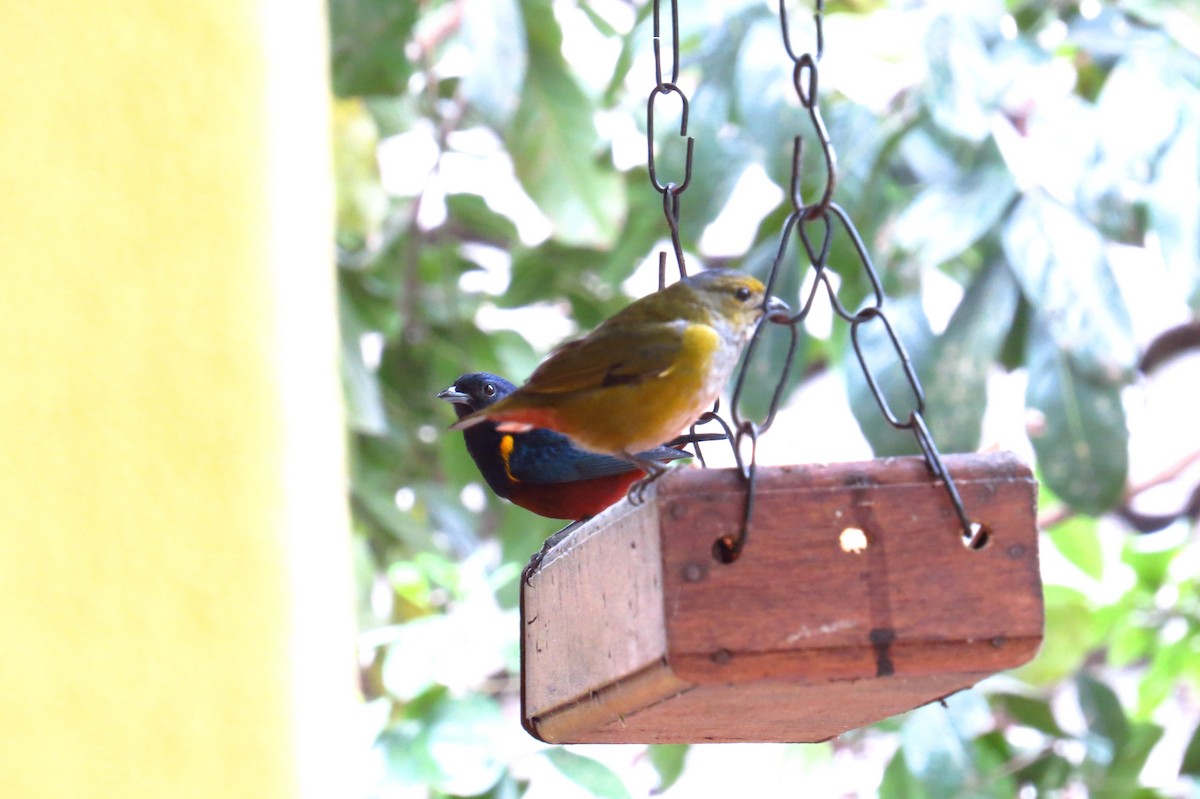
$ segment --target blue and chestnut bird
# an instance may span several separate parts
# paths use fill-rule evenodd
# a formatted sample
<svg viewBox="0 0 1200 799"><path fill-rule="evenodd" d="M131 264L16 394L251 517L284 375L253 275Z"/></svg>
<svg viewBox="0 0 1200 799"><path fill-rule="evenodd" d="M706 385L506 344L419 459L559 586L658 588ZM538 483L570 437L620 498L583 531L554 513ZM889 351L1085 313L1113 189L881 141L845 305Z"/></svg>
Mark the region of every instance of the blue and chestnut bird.
<svg viewBox="0 0 1200 799"><path fill-rule="evenodd" d="M488 485L497 495L539 515L551 518L579 521L592 517L621 499L632 484L645 476L645 472L630 461L583 450L573 445L566 436L546 429L535 429L518 433L501 433L494 422L485 422L463 430L466 447ZM516 387L507 380L489 373L471 373L462 376L436 396L453 404L457 416L461 418L490 406L514 391ZM689 457L688 453L666 446L638 454L640 459L663 462Z"/></svg>

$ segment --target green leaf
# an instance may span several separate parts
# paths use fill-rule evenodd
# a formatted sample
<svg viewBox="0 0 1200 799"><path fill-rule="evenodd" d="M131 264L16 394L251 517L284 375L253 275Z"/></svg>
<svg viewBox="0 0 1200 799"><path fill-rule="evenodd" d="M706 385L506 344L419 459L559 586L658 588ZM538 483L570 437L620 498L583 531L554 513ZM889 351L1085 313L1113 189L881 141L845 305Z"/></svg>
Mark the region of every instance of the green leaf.
<svg viewBox="0 0 1200 799"><path fill-rule="evenodd" d="M502 777L505 767L499 755L508 727L496 702L488 697L473 694L456 700L440 692L430 695L429 700L407 708L411 715L381 736L379 744L384 750L389 779L402 784L422 784L444 793L459 796L475 796L490 790Z"/></svg>
<svg viewBox="0 0 1200 799"><path fill-rule="evenodd" d="M1105 760L1103 751L1098 750L1098 757L1092 758L1105 767L1115 760L1129 742L1131 732L1129 722L1117 696L1107 685L1085 674L1081 674L1076 681L1080 707L1087 722L1089 733L1100 737L1108 742L1108 761Z"/></svg>
<svg viewBox="0 0 1200 799"><path fill-rule="evenodd" d="M1151 536L1128 538L1124 545L1121 558L1122 562L1131 567L1136 575L1138 587L1150 595L1155 594L1167 581L1171 565L1182 550L1182 546L1164 546L1155 541Z"/></svg>
<svg viewBox="0 0 1200 799"><path fill-rule="evenodd" d="M1147 183L1147 167L1162 156L1173 143L1182 143L1185 148L1189 137L1194 148L1197 140L1181 129L1184 115L1194 116L1195 103L1183 98L1194 91L1179 74L1178 67L1156 53L1140 57L1121 57L1112 68L1094 105L1094 130L1101 131L1089 153L1087 178L1080 181L1080 201L1088 216L1109 238L1136 245L1143 245L1146 216L1133 204L1142 198L1130 193L1131 185ZM1190 188L1175 183L1179 192L1169 201L1183 207L1196 196L1197 152L1193 149L1189 157L1171 157L1168 168L1193 169ZM1146 47L1162 51L1171 48L1157 33L1152 33L1155 42L1145 42ZM1122 56L1128 53L1129 35L1116 37ZM1138 119L1137 129L1131 129L1125 121L1132 118ZM1196 253L1196 243L1193 239L1191 252ZM1195 220L1195 208L1193 204L1190 209ZM1120 34L1115 24L1111 32ZM1177 179L1187 180L1185 172Z"/></svg>
<svg viewBox="0 0 1200 799"><path fill-rule="evenodd" d="M334 170L337 189L337 240L340 245L358 249L379 229L387 207L387 198L381 185L376 151L379 141L379 128L364 104L358 99L337 100L333 105Z"/></svg>
<svg viewBox="0 0 1200 799"><path fill-rule="evenodd" d="M1137 356L1129 315L1108 262L1103 239L1094 228L1074 212L1041 192L1027 194L1010 216L1003 232L1003 248L1024 294L1060 350L1071 359L1074 369L1095 383L1118 385L1130 379Z"/></svg>
<svg viewBox="0 0 1200 799"><path fill-rule="evenodd" d="M583 0L579 5L580 10L584 13L591 25L602 35L607 38L613 38L617 36L619 32L599 13L592 7L592 3L587 0Z"/></svg>
<svg viewBox="0 0 1200 799"><path fill-rule="evenodd" d="M520 799L525 793L529 786L528 781L521 781L515 778L510 772L505 772L498 783L489 791L478 796L477 799Z"/></svg>
<svg viewBox="0 0 1200 799"><path fill-rule="evenodd" d="M1128 436L1119 388L1115 385L1094 383L1075 368L1075 364L1042 329L1032 332L1028 358L1029 380L1026 393L1027 406L1041 413L1041 420L1030 428L1030 436L1037 455L1039 468L1050 489L1077 510L1091 514L1101 514L1118 504L1124 490L1128 466L1127 440Z"/></svg>
<svg viewBox="0 0 1200 799"><path fill-rule="evenodd" d="M1008 748L1002 737L987 734L994 723L989 707L981 695L974 691L960 693L947 699L945 705L937 703L918 708L905 716L900 732L901 746L908 772L922 785L920 795L938 799L965 796L1007 798L1013 795L1015 787L1010 777L1003 773Z"/></svg>
<svg viewBox="0 0 1200 799"><path fill-rule="evenodd" d="M393 303L375 294L370 287L370 279L365 275L342 269L338 271L339 283L338 303L341 328L341 372L346 399L347 421L353 431L379 436L388 435L390 428L385 411L378 374L364 363L360 342L367 333L390 333L399 327L400 319Z"/></svg>
<svg viewBox="0 0 1200 799"><path fill-rule="evenodd" d="M996 162L964 172L954 181L933 183L923 190L895 221L895 244L925 266L936 266L961 254L994 227L1017 192L1011 173L997 158Z"/></svg>
<svg viewBox="0 0 1200 799"><path fill-rule="evenodd" d="M1014 775L1021 784L1030 783L1042 792L1038 795L1047 795L1064 787L1076 770L1071 762L1051 750L1047 749L1036 759L1017 771Z"/></svg>
<svg viewBox="0 0 1200 799"><path fill-rule="evenodd" d="M377 126L379 138L385 138L411 130L422 116L419 96L411 94L401 95L375 95L363 98L363 103Z"/></svg>
<svg viewBox="0 0 1200 799"><path fill-rule="evenodd" d="M506 247L518 238L516 225L507 217L493 210L479 194L454 194L446 197L446 202L448 219L463 228L463 238L480 240Z"/></svg>
<svg viewBox="0 0 1200 799"><path fill-rule="evenodd" d="M929 67L929 77L926 83L926 103L937 125L956 136L974 142L981 142L989 133L989 105L993 100L986 76L992 74L993 66L989 61L979 27L957 10L939 17L928 29L925 41Z"/></svg>
<svg viewBox="0 0 1200 799"><path fill-rule="evenodd" d="M363 468L364 458L356 458L354 477L351 489L351 504L358 520L385 534L390 540L402 542L408 549L413 551L434 546L432 531L414 522L397 508L394 499L396 489L382 472L369 467ZM360 437L360 443L371 440L366 437Z"/></svg>
<svg viewBox="0 0 1200 799"><path fill-rule="evenodd" d="M658 744L647 746L647 755L659 776L659 784L653 789L652 794L660 794L674 785L682 774L689 746L685 744Z"/></svg>
<svg viewBox="0 0 1200 799"><path fill-rule="evenodd" d="M912 774L908 767L903 749L897 749L885 769L881 783L879 793L880 799L927 799L930 795L924 788L920 781Z"/></svg>
<svg viewBox="0 0 1200 799"><path fill-rule="evenodd" d="M892 146L897 150L895 155L912 175L919 185L953 181L961 169L955 155L955 142L949 141L936 130L931 130L928 126L918 125L906 131ZM885 161L879 168L887 166Z"/></svg>
<svg viewBox="0 0 1200 799"><path fill-rule="evenodd" d="M948 712L938 704L921 707L906 715L900 734L901 746L908 769L913 776L921 782L930 799L959 796L968 785L972 763L965 743L957 734Z"/></svg>
<svg viewBox="0 0 1200 799"><path fill-rule="evenodd" d="M1115 623L1114 628L1110 636L1107 656L1109 664L1116 667L1128 666L1148 655L1155 645L1157 638L1157 630L1146 626L1141 614L1134 609L1123 603L1122 613Z"/></svg>
<svg viewBox="0 0 1200 799"><path fill-rule="evenodd" d="M972 281L943 334L937 339L923 365L920 376L926 395L926 420L942 452L972 452L979 446L984 412L987 404L986 386L989 368L996 358L1011 324L1019 295L1016 284L1003 264L994 261Z"/></svg>
<svg viewBox="0 0 1200 799"><path fill-rule="evenodd" d="M374 435L387 435L389 427L376 374L365 365L357 339L343 340L341 362L343 387L346 399L346 422L352 431Z"/></svg>
<svg viewBox="0 0 1200 799"><path fill-rule="evenodd" d="M794 103L795 90L780 69L781 58L785 58L778 17L763 6L749 7L738 18L736 30L742 34L729 40L737 49L735 71L729 76L734 118L743 126L753 147L770 163L778 156L787 157L786 167L790 172L793 137L799 133L809 133L811 125L801 108ZM818 147L808 150L817 162L821 160ZM792 31L797 38L804 34L799 31ZM808 141L805 147L811 147L817 142Z"/></svg>
<svg viewBox="0 0 1200 799"><path fill-rule="evenodd" d="M414 719L395 724L380 734L374 747L381 752L386 766L386 778L388 782L403 785L414 785L427 783L435 771L426 751L417 744L417 737L420 731L420 726Z"/></svg>
<svg viewBox="0 0 1200 799"><path fill-rule="evenodd" d="M498 301L499 306L507 308L520 308L534 303L559 299L573 291L577 291L588 272L601 268L604 262L604 255L598 250L567 246L551 241L533 249L520 251L514 254L510 284L504 295ZM575 319L584 329L590 327L587 321Z"/></svg>
<svg viewBox="0 0 1200 799"><path fill-rule="evenodd" d="M1184 103L1180 109L1177 131L1155 165L1156 176L1148 191L1149 228L1157 234L1166 268L1174 283L1179 286L1191 297L1193 311L1200 311L1200 205L1200 181L1195 180L1200 171L1200 114L1193 104Z"/></svg>
<svg viewBox="0 0 1200 799"><path fill-rule="evenodd" d="M595 278L604 286L617 286L632 274L636 265L649 254L658 256L654 246L670 234L663 213L663 203L660 195L650 187L645 171L634 170L625 175L625 192L628 198L628 214L620 236L602 263L596 266ZM668 252L669 267L673 259Z"/></svg>
<svg viewBox="0 0 1200 799"><path fill-rule="evenodd" d="M509 503L504 503L499 509L499 521L496 527L496 533L502 545L502 554L505 562L515 562L523 567L533 553L539 550L546 538L563 526L560 521L542 518ZM514 607L519 600L520 580L503 585L497 594L497 598L504 607Z"/></svg>
<svg viewBox="0 0 1200 799"><path fill-rule="evenodd" d="M529 64L520 101L505 140L521 185L553 224L555 238L567 244L610 246L616 238L626 209L623 182L610 164L597 158L598 138L593 119L594 107L568 71L561 52L561 36L549 0L521 0L529 49Z"/></svg>
<svg viewBox="0 0 1200 799"><path fill-rule="evenodd" d="M755 145L747 137L744 130L730 125L730 97L726 90L715 85L706 84L697 88L690 102L688 135L695 139L691 180L686 191L680 197L680 228L685 247L691 247L705 229L724 209L740 176L755 159ZM656 174L660 184L682 183L686 175L686 140L679 135L678 104L671 99L656 100ZM666 229L661 209L656 216Z"/></svg>
<svg viewBox="0 0 1200 799"><path fill-rule="evenodd" d="M1200 777L1200 726L1199 724L1193 733L1186 748L1180 767L1180 775L1192 776L1193 778Z"/></svg>
<svg viewBox="0 0 1200 799"><path fill-rule="evenodd" d="M626 80L637 54L650 35L646 22L653 9L650 3L638 7L636 21L629 32L622 37L621 49L613 69L613 73L603 93L602 102L606 107L616 105L624 94Z"/></svg>
<svg viewBox="0 0 1200 799"><path fill-rule="evenodd" d="M1007 799L1018 795L1018 781L1012 772L1013 748L1002 731L994 730L976 737L972 742L971 748L976 766L974 779L979 786L971 792L974 796Z"/></svg>
<svg viewBox="0 0 1200 799"><path fill-rule="evenodd" d="M399 332L402 320L389 287L372 272L346 269L338 269L340 321L344 332L355 337L370 331L378 331L387 336L393 336Z"/></svg>
<svg viewBox="0 0 1200 799"><path fill-rule="evenodd" d="M1154 654L1149 669L1144 675L1138 686L1138 698L1137 715L1142 718L1147 718L1179 688L1181 679L1194 657L1193 640L1186 637L1173 643L1160 647Z"/></svg>
<svg viewBox="0 0 1200 799"><path fill-rule="evenodd" d="M560 747L545 749L545 756L558 770L571 780L585 789L598 799L631 799L631 795L622 780L612 769L596 760L575 753Z"/></svg>
<svg viewBox="0 0 1200 799"><path fill-rule="evenodd" d="M1048 529L1048 534L1057 549L1086 575L1097 581L1102 579L1104 570L1103 553L1099 536L1097 520L1091 517L1074 516Z"/></svg>
<svg viewBox="0 0 1200 799"><path fill-rule="evenodd" d="M1164 729L1156 724L1145 722L1136 722L1131 725L1128 739L1118 754L1118 757L1109 772L1115 777L1122 778L1131 786L1140 784L1140 775L1154 747L1162 737Z"/></svg>
<svg viewBox="0 0 1200 799"><path fill-rule="evenodd" d="M453 795L470 796L483 793L499 780L505 769L505 764L501 759L501 742L506 739L508 725L497 703L489 697L476 694L451 700L440 708L426 731L428 751L439 775L430 783L434 789Z"/></svg>
<svg viewBox="0 0 1200 799"><path fill-rule="evenodd" d="M1109 763L1105 759L1106 745L1095 736L1087 736L1083 739L1087 745L1088 756L1081 769L1090 795L1100 797L1129 797L1133 799L1161 799L1167 795L1151 789L1142 787L1141 773L1152 750L1162 736L1164 730L1155 724L1140 723L1131 726L1130 735L1124 746Z"/></svg>
<svg viewBox="0 0 1200 799"><path fill-rule="evenodd" d="M329 6L331 57L334 92L339 96L389 94L398 94L404 90L413 71L413 65L405 54L405 45L417 20L420 7L419 3L388 0L334 0Z"/></svg>
<svg viewBox="0 0 1200 799"><path fill-rule="evenodd" d="M1020 678L1032 684L1048 684L1058 682L1077 670L1096 643L1098 637L1094 611L1086 597L1077 591L1062 586L1046 585L1045 590L1045 603L1046 621L1043 642L1035 659L1015 672Z"/></svg>
<svg viewBox="0 0 1200 799"><path fill-rule="evenodd" d="M1048 701L1032 697L1009 693L992 694L991 700L999 705L1000 709L1022 725L1037 730L1055 738L1067 738L1067 734L1057 723Z"/></svg>
<svg viewBox="0 0 1200 799"><path fill-rule="evenodd" d="M521 378L531 373L540 360L540 355L535 352L527 340L517 332L508 330L497 330L489 333L489 342L496 362L502 366L501 373Z"/></svg>
<svg viewBox="0 0 1200 799"><path fill-rule="evenodd" d="M1020 295L1011 325L999 354L999 362L1007 371L1013 371L1024 366L1026 353L1028 348L1028 339L1031 322L1031 306L1024 297Z"/></svg>

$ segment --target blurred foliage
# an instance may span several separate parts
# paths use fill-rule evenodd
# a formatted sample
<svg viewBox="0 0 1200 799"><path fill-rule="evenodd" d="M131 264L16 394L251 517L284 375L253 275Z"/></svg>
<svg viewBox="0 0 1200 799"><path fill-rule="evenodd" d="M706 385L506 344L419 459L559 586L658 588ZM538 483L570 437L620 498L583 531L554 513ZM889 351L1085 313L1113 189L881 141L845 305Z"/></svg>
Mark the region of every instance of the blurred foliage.
<svg viewBox="0 0 1200 799"><path fill-rule="evenodd" d="M1026 370L1029 429L1047 504L1068 509L1044 540L1072 578L1046 585L1047 634L1038 659L984 691L971 692L820 746L851 757L871 740L884 741L878 794L889 797L1076 795L1147 797L1200 792L1200 734L1179 735L1196 727L1200 663L1200 560L1186 522L1142 538L1099 518L1124 501L1129 433L1121 392L1136 379L1139 353L1124 288L1113 253L1131 247L1158 260L1154 295L1200 309L1200 16L1195 5L1157 0L830 3L821 99L840 168L835 198L853 217L884 278L891 317L927 392L929 423L944 452L978 448L990 373ZM353 508L360 574L364 720L373 748L372 796L419 785L432 796L517 797L558 775L590 796L632 796L631 777L583 753L536 745L517 725L517 577L521 563L557 525L485 495L459 437L444 432L453 414L433 396L463 372L488 369L520 382L567 327L538 327L536 320L568 318L585 331L628 301L621 283L659 250L667 228L635 143L645 130L645 99L653 85L649 5L600 0L330 0L338 209L338 264ZM682 3L681 82L691 97L689 133L696 137L694 175L680 207L683 245L692 254L751 167L786 189L795 132L820 151L793 93L773 7L760 1ZM793 382L830 366L844 373L854 414L877 455L914 452L914 441L885 425L862 379L843 325L826 335L805 334ZM781 191L773 208L742 211L750 246L733 261L761 275L770 267L787 207ZM863 329L863 350L898 413L905 413L904 385L884 330ZM854 308L869 290L845 233L834 231L830 260L844 305ZM642 762L660 792L687 780L687 747L652 747ZM660 172L682 175L678 119L665 99L656 112ZM942 327L926 316L932 289L951 282L963 298ZM805 264L795 243L779 294L796 301ZM792 40L803 50L813 34L807 6L792 3ZM770 366L748 384L746 408L764 408ZM801 189L806 198L823 185L819 158L808 157ZM1143 767L1156 754L1158 781L1146 788ZM765 363L783 348L767 340Z"/></svg>

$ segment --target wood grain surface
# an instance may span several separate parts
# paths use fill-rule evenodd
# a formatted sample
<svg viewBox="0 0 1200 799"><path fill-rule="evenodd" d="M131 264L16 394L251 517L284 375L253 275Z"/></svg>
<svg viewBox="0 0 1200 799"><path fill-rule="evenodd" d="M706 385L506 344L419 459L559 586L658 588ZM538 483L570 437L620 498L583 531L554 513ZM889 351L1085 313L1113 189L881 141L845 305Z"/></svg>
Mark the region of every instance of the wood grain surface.
<svg viewBox="0 0 1200 799"><path fill-rule="evenodd" d="M735 563L719 563L712 555L715 539L738 531L746 493L733 470L679 469L660 480L649 502L636 508L623 502L583 527L556 548L524 593L523 718L532 735L555 741L669 742L682 741L818 741L961 690L989 674L1019 665L1034 656L1042 636L1043 614L1035 521L1036 485L1027 467L1009 453L946 456L971 520L985 524L989 544L978 551L963 546L949 496L918 457L854 463L761 468L747 548ZM847 528L860 529L865 548L847 552L842 537Z"/></svg>

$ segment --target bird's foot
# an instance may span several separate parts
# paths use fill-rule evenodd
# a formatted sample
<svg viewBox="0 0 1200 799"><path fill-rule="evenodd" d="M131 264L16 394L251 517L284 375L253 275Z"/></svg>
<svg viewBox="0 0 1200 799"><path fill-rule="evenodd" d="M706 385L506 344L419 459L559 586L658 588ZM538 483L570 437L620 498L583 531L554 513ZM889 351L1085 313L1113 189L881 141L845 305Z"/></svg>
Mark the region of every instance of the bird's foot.
<svg viewBox="0 0 1200 799"><path fill-rule="evenodd" d="M565 538L586 520L580 520L572 522L546 539L539 551L532 555L521 576L522 582L526 585L531 585L532 578L540 568L542 563L550 550Z"/></svg>
<svg viewBox="0 0 1200 799"><path fill-rule="evenodd" d="M630 485L627 491L626 497L629 503L635 507L642 505L645 501L644 491L653 478L647 477L639 480Z"/></svg>
<svg viewBox="0 0 1200 799"><path fill-rule="evenodd" d="M639 506L646 501L646 492L650 485L666 473L669 468L658 462L642 460L632 456L625 456L636 464L645 472L646 476L630 485L626 496L631 505Z"/></svg>

